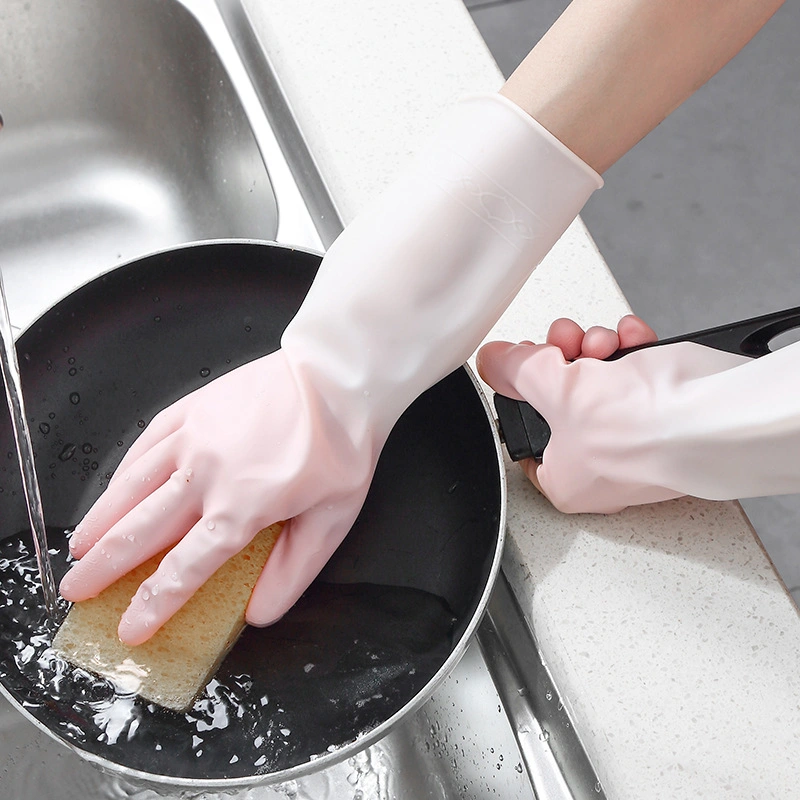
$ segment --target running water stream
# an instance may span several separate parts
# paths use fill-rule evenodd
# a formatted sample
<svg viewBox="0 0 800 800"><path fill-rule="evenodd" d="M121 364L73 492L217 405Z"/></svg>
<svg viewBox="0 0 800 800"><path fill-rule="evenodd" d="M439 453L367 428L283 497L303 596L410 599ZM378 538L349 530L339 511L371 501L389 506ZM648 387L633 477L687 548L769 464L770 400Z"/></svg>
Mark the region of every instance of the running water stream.
<svg viewBox="0 0 800 800"><path fill-rule="evenodd" d="M41 497L35 467L33 449L23 401L21 382L14 338L9 316L2 274L0 269L0 322L2 371L19 461L24 491L42 586L44 603L51 620L58 622L60 614L56 585L48 552L46 531Z"/></svg>

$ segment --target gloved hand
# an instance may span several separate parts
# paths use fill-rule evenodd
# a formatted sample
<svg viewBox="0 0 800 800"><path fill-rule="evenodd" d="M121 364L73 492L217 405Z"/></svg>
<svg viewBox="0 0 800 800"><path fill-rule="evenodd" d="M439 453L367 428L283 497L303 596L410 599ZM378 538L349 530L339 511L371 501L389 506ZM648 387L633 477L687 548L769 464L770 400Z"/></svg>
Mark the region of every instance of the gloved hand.
<svg viewBox="0 0 800 800"><path fill-rule="evenodd" d="M796 344L755 360L687 342L639 350L611 363L585 357L569 362L559 346L491 342L478 353L478 368L485 381L501 394L527 401L539 411L552 429L541 463L528 462L526 472L558 509L565 512L613 513L631 505L656 502L684 495L723 500L800 491L800 404L800 350ZM637 343L620 336L622 347ZM563 345L564 337L554 337Z"/></svg>
<svg viewBox="0 0 800 800"><path fill-rule="evenodd" d="M414 399L468 358L538 264L602 182L598 175L511 102L494 94L470 99L455 106L415 165L345 231L331 247L303 305L284 333L281 350L220 378L163 411L137 441L74 537L73 553L81 559L63 579L61 591L68 600L86 599L165 546L177 543L155 576L143 583L120 624L120 638L131 645L148 639L214 570L266 525L289 518L250 599L246 619L255 625L272 623L296 601L346 535L364 500L379 454L395 422Z"/></svg>

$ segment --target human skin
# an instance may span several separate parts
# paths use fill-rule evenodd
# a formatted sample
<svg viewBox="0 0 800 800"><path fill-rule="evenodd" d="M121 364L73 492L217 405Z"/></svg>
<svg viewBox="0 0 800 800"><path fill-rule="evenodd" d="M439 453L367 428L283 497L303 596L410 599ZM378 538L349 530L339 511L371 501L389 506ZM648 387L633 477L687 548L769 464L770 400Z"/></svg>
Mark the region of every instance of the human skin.
<svg viewBox="0 0 800 800"><path fill-rule="evenodd" d="M781 0L574 0L504 84L501 93L521 107L600 174L604 172L735 56L783 4Z"/></svg>

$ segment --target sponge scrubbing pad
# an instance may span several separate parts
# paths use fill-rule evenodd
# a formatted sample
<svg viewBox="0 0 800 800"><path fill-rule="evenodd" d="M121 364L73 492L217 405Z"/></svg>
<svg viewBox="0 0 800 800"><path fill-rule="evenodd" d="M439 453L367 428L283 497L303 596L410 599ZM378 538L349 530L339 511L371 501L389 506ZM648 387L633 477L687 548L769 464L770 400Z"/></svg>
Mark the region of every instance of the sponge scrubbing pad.
<svg viewBox="0 0 800 800"><path fill-rule="evenodd" d="M154 557L125 575L94 598L73 605L53 642L54 650L73 664L109 679L124 693L133 693L162 706L178 711L186 710L205 686L244 629L246 608L254 586L282 529L282 523L265 528L239 553L227 561L151 639L135 647L123 644L116 635L119 620L142 581L153 573L164 554Z"/></svg>

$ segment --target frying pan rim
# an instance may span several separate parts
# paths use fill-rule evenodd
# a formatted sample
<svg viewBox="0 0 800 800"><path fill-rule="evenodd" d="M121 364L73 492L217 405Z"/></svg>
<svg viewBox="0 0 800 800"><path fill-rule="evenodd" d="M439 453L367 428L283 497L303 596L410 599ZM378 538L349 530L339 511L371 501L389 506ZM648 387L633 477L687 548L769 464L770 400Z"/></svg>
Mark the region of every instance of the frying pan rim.
<svg viewBox="0 0 800 800"><path fill-rule="evenodd" d="M468 363L461 365L473 385L486 414L497 461L499 481L499 500L497 537L491 564L482 592L470 619L450 653L437 671L420 691L389 718L366 733L330 752L284 770L241 777L204 779L161 775L127 767L102 756L82 750L76 744L61 737L32 714L0 683L0 694L34 726L81 758L102 770L136 782L177 789L208 790L226 790L277 784L304 777L331 767L381 740L402 720L422 706L462 659L483 617L500 570L506 534L507 496L507 479L504 458L497 424L485 391ZM39 322L42 317L78 290L116 271L150 258L200 247L227 245L254 245L293 251L322 258L324 254L316 249L285 244L275 241L250 238L226 238L197 240L160 249L136 257L102 271L55 300L17 333L17 339Z"/></svg>

